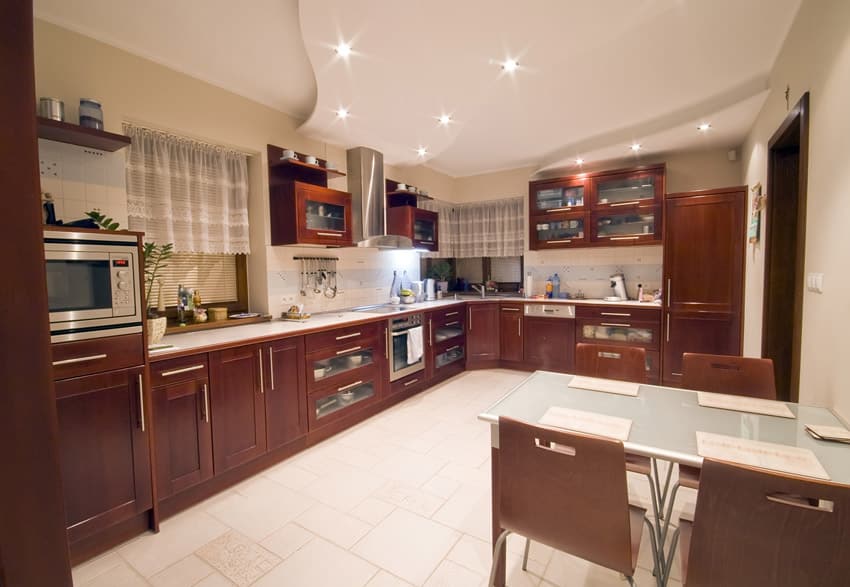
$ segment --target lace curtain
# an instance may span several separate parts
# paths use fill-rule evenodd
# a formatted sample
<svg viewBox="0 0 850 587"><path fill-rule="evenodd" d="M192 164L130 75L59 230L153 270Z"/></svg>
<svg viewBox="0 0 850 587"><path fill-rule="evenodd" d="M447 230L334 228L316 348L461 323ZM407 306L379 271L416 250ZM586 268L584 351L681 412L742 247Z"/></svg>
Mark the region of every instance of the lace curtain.
<svg viewBox="0 0 850 587"><path fill-rule="evenodd" d="M131 138L126 170L129 226L131 230L145 232L145 242L174 243L175 252L222 254L248 254L249 250L247 156L238 152L158 131L125 124L124 133Z"/></svg>
<svg viewBox="0 0 850 587"><path fill-rule="evenodd" d="M439 213L439 251L428 256L444 258L479 257L507 257L524 255L524 202L522 197L518 197L462 204L452 204L436 200L421 202L419 206Z"/></svg>

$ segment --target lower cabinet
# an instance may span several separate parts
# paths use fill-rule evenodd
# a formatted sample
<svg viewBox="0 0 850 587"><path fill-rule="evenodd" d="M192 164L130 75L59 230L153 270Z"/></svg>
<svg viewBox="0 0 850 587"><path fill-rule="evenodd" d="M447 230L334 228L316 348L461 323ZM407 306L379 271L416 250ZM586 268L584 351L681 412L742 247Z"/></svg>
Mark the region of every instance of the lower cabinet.
<svg viewBox="0 0 850 587"><path fill-rule="evenodd" d="M307 434L308 428L308 413L306 391L304 337L293 337L276 341L262 345L262 353L267 361L265 365L267 374L264 378L265 390L265 409L268 450L273 450Z"/></svg>
<svg viewBox="0 0 850 587"><path fill-rule="evenodd" d="M523 335L522 326L524 305L521 303L502 303L500 306L500 357L502 361L523 362Z"/></svg>
<svg viewBox="0 0 850 587"><path fill-rule="evenodd" d="M351 382L338 385L311 393L308 398L309 420L311 429L330 424L356 411L374 403L378 400L381 387L380 377L382 372L378 370L372 370L370 376L360 378Z"/></svg>
<svg viewBox="0 0 850 587"><path fill-rule="evenodd" d="M74 542L88 537L116 523L130 518L151 508L152 500L149 443L149 422L145 413L145 391L143 385L143 369L139 367L56 381L55 387L59 433L60 460L69 542Z"/></svg>
<svg viewBox="0 0 850 587"><path fill-rule="evenodd" d="M714 354L733 354L729 352L740 340L738 317L725 314L692 314L667 312L665 318L665 339L662 384L670 386L681 386L683 352Z"/></svg>
<svg viewBox="0 0 850 587"><path fill-rule="evenodd" d="M533 369L538 369L568 373L574 373L575 339L575 321L571 319L566 319L539 317L524 317L523 353L526 366Z"/></svg>
<svg viewBox="0 0 850 587"><path fill-rule="evenodd" d="M500 311L498 302L476 302L467 304L467 363L473 366L477 362L498 361L500 357Z"/></svg>

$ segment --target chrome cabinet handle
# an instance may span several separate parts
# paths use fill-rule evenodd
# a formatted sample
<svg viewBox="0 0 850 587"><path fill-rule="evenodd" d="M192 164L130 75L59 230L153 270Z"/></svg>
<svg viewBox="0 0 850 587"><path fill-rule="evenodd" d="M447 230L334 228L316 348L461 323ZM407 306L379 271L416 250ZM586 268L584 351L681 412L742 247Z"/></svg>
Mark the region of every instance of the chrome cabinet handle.
<svg viewBox="0 0 850 587"><path fill-rule="evenodd" d="M337 392L341 392L360 385L363 384L363 380L359 380L355 382L338 388L337 387Z"/></svg>
<svg viewBox="0 0 850 587"><path fill-rule="evenodd" d="M459 312L457 311L452 311L454 312L449 312L444 315L446 317L454 316L459 314Z"/></svg>
<svg viewBox="0 0 850 587"><path fill-rule="evenodd" d="M339 336L335 337L335 340L343 340L359 336L362 334L359 332L355 332L357 333L353 333L346 335Z"/></svg>
<svg viewBox="0 0 850 587"><path fill-rule="evenodd" d="M388 329L389 328L385 327L385 350L384 348L385 354L385 359L388 359L388 348L390 344L390 342L388 334Z"/></svg>
<svg viewBox="0 0 850 587"><path fill-rule="evenodd" d="M319 236L341 237L344 235L341 233L334 233L320 232L315 233Z"/></svg>
<svg viewBox="0 0 850 587"><path fill-rule="evenodd" d="M335 352L335 355L340 355L356 351L362 349L362 346L357 346L345 349Z"/></svg>
<svg viewBox="0 0 850 587"><path fill-rule="evenodd" d="M468 310L468 327L470 332L472 331L473 327L473 325L471 307L469 307Z"/></svg>
<svg viewBox="0 0 850 587"><path fill-rule="evenodd" d="M635 201L630 201L615 203L609 204L609 207L615 207L632 205L636 205L640 204L640 200L633 200Z"/></svg>
<svg viewBox="0 0 850 587"><path fill-rule="evenodd" d="M600 324L601 326L618 327L631 327L631 324L625 323L613 323L601 322Z"/></svg>
<svg viewBox="0 0 850 587"><path fill-rule="evenodd" d="M433 346L433 334L432 319L429 319L428 323L429 331L429 346Z"/></svg>
<svg viewBox="0 0 850 587"><path fill-rule="evenodd" d="M402 384L405 387L407 387L414 384L418 382L419 380L420 379L416 378Z"/></svg>
<svg viewBox="0 0 850 587"><path fill-rule="evenodd" d="M682 376L682 373L676 372L671 372L671 375L676 376Z"/></svg>
<svg viewBox="0 0 850 587"><path fill-rule="evenodd" d="M460 345L454 345L454 346L447 348L446 351L447 353L457 349L460 348Z"/></svg>
<svg viewBox="0 0 850 587"><path fill-rule="evenodd" d="M559 207L561 208L556 208L548 209L547 208L546 213L548 213L567 212L572 210L574 208L572 207Z"/></svg>
<svg viewBox="0 0 850 587"><path fill-rule="evenodd" d="M193 371L203 369L206 365L201 364L188 367L165 371L160 374L161 377L168 377L179 374Z"/></svg>
<svg viewBox="0 0 850 587"><path fill-rule="evenodd" d="M670 342L670 315L669 311L667 315L666 326L666 342Z"/></svg>
<svg viewBox="0 0 850 587"><path fill-rule="evenodd" d="M671 278L668 278L667 283L667 304L669 308L671 301Z"/></svg>
<svg viewBox="0 0 850 587"><path fill-rule="evenodd" d="M507 311L518 312L521 310L517 308L504 307L500 309L503 311Z"/></svg>
<svg viewBox="0 0 850 587"><path fill-rule="evenodd" d="M445 326L459 325L461 323L458 321L453 321L445 324Z"/></svg>
<svg viewBox="0 0 850 587"><path fill-rule="evenodd" d="M522 335L522 319L521 317L518 321L518 336L521 337Z"/></svg>
<svg viewBox="0 0 850 587"><path fill-rule="evenodd" d="M103 359L107 358L107 354L100 354L96 355L88 356L55 361L54 360L51 365L56 366L85 362Z"/></svg>
<svg viewBox="0 0 850 587"><path fill-rule="evenodd" d="M568 244L572 242L572 239L564 239L560 240L555 240L543 241L550 244Z"/></svg>
<svg viewBox="0 0 850 587"><path fill-rule="evenodd" d="M600 312L601 315L606 316L630 317L631 315L630 313L626 313L606 312Z"/></svg>
<svg viewBox="0 0 850 587"><path fill-rule="evenodd" d="M639 236L624 236L620 237L609 237L609 240L614 241L632 240L636 240L640 238Z"/></svg>
<svg viewBox="0 0 850 587"><path fill-rule="evenodd" d="M144 401L143 374L139 373L137 377L138 377L138 390L140 417L140 427L142 432L145 432L146 426L145 418Z"/></svg>
<svg viewBox="0 0 850 587"><path fill-rule="evenodd" d="M261 394L264 394L264 382L263 367L262 350L258 349L259 368L260 384L260 390Z"/></svg>
<svg viewBox="0 0 850 587"><path fill-rule="evenodd" d="M209 423L210 422L209 407L209 403L208 384L204 383L203 385L204 401L204 422Z"/></svg>
<svg viewBox="0 0 850 587"><path fill-rule="evenodd" d="M271 390L274 390L275 386L274 374L273 355L273 350L270 345L268 349L269 360L270 382Z"/></svg>

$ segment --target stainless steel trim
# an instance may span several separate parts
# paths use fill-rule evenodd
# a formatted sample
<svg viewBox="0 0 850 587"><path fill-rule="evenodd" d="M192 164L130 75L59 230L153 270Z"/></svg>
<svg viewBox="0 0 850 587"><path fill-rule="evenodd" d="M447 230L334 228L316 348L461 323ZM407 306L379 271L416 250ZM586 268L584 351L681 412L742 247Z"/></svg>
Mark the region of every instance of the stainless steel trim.
<svg viewBox="0 0 850 587"><path fill-rule="evenodd" d="M572 242L572 239L564 239L560 240L555 240L543 241L549 244L553 244L570 243Z"/></svg>
<svg viewBox="0 0 850 587"><path fill-rule="evenodd" d="M640 238L640 236L625 236L621 237L609 237L609 240L615 241L626 240L636 240Z"/></svg>
<svg viewBox="0 0 850 587"><path fill-rule="evenodd" d="M461 323L458 321L453 321L445 324L444 326L448 326L457 325Z"/></svg>
<svg viewBox="0 0 850 587"><path fill-rule="evenodd" d="M320 232L315 233L319 236L341 237L345 234L343 233L336 233Z"/></svg>
<svg viewBox="0 0 850 587"><path fill-rule="evenodd" d="M524 312L525 316L534 317L539 317L555 319L575 319L575 305L569 304L550 304L528 303L524 305Z"/></svg>
<svg viewBox="0 0 850 587"><path fill-rule="evenodd" d="M164 377L168 377L179 374L198 370L202 369L206 366L203 364L188 367L171 370L160 373L160 376Z"/></svg>
<svg viewBox="0 0 850 587"><path fill-rule="evenodd" d="M103 359L107 358L107 354L100 354L94 355L56 361L51 362L53 366L58 366L62 365L79 363L84 362Z"/></svg>
<svg viewBox="0 0 850 587"><path fill-rule="evenodd" d="M335 355L340 355L359 350L363 348L362 346L357 346L345 349L335 352Z"/></svg>
<svg viewBox="0 0 850 587"><path fill-rule="evenodd" d="M459 313L458 311L454 311L452 312L448 312L443 316L447 317L454 316L454 315L458 315Z"/></svg>
<svg viewBox="0 0 850 587"><path fill-rule="evenodd" d="M638 205L640 204L640 200L635 200L633 201L621 202L617 203L613 203L609 204L609 207L615 207L631 205Z"/></svg>
<svg viewBox="0 0 850 587"><path fill-rule="evenodd" d="M500 309L503 311L513 311L518 312L521 310L517 308L504 307Z"/></svg>
<svg viewBox="0 0 850 587"><path fill-rule="evenodd" d="M399 336L407 334L407 329L399 331L393 332L391 334L392 338L393 337Z"/></svg>
<svg viewBox="0 0 850 587"><path fill-rule="evenodd" d="M139 399L140 421L140 427L142 432L145 432L146 425L145 420L144 392L143 383L143 376L140 372L138 375L138 391Z"/></svg>
<svg viewBox="0 0 850 587"><path fill-rule="evenodd" d="M259 368L260 382L260 392L264 395L264 382L263 367L262 350L258 349Z"/></svg>
<svg viewBox="0 0 850 587"><path fill-rule="evenodd" d="M43 230L44 239L55 239L65 241L69 244L74 244L74 241L82 240L87 241L97 241L116 242L137 243L137 236L112 231L96 232L72 232L49 230ZM62 244L63 246L67 243L50 243L53 244Z"/></svg>
<svg viewBox="0 0 850 587"><path fill-rule="evenodd" d="M415 378L403 384L404 387L407 387L416 383L419 381L419 378Z"/></svg>
<svg viewBox="0 0 850 587"><path fill-rule="evenodd" d="M559 208L548 209L547 208L546 213L565 212L571 211L574 207L561 207Z"/></svg>
<svg viewBox="0 0 850 587"><path fill-rule="evenodd" d="M599 351L596 356L603 358L620 359L622 358L622 354L617 352Z"/></svg>
<svg viewBox="0 0 850 587"><path fill-rule="evenodd" d="M631 327L631 324L627 323L613 323L601 322L600 324L601 326L622 327Z"/></svg>
<svg viewBox="0 0 850 587"><path fill-rule="evenodd" d="M350 389L359 385L363 384L363 380L359 380L355 382L338 388L337 387L337 392L341 392Z"/></svg>
<svg viewBox="0 0 850 587"><path fill-rule="evenodd" d="M270 380L271 390L275 389L274 371L273 360L273 350L270 345L268 348L269 362Z"/></svg>
<svg viewBox="0 0 850 587"><path fill-rule="evenodd" d="M139 323L138 325L116 328L99 329L83 332L78 332L64 333L60 331L50 335L51 343L67 342L115 336L127 334L134 334L142 332L142 327ZM63 328L69 328L79 327L88 328L102 326L104 322L108 324L117 322L112 318L109 319L95 320L73 323L66 323L62 324Z"/></svg>
<svg viewBox="0 0 850 587"><path fill-rule="evenodd" d="M335 337L335 340L343 340L359 336L362 334L360 332L356 332L351 334L340 336Z"/></svg>
<svg viewBox="0 0 850 587"><path fill-rule="evenodd" d="M607 316L615 316L626 317L630 317L631 315L632 314L628 313L608 312L600 312L600 315Z"/></svg>
<svg viewBox="0 0 850 587"><path fill-rule="evenodd" d="M204 382L203 386L204 400L204 419L206 423L210 423L209 407L209 403L208 384Z"/></svg>

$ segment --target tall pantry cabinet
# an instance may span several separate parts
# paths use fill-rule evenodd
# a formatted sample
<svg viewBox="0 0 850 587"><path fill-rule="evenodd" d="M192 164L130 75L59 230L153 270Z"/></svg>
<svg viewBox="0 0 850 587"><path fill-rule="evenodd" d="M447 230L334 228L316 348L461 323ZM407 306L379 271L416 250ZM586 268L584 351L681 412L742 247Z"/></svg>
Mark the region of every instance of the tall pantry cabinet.
<svg viewBox="0 0 850 587"><path fill-rule="evenodd" d="M665 204L664 269L664 352L662 384L677 386L681 383L682 353L687 352L733 355L740 355L742 347L743 288L744 272L746 186L666 195Z"/></svg>

